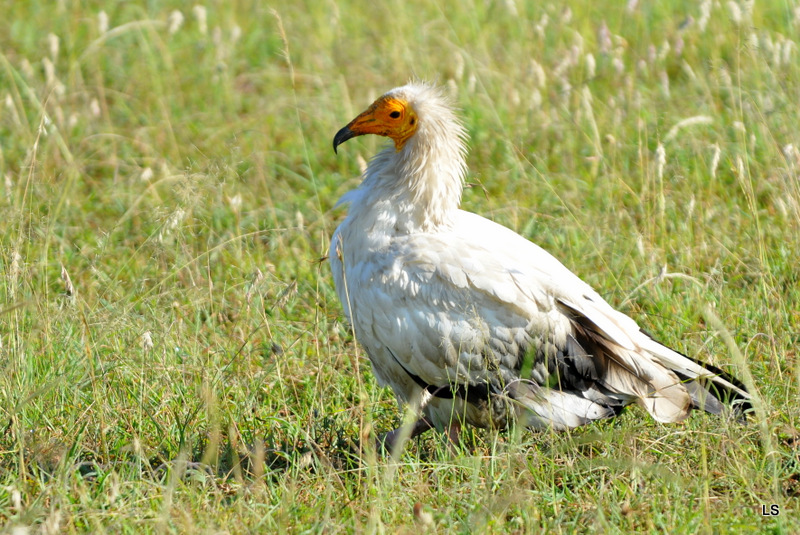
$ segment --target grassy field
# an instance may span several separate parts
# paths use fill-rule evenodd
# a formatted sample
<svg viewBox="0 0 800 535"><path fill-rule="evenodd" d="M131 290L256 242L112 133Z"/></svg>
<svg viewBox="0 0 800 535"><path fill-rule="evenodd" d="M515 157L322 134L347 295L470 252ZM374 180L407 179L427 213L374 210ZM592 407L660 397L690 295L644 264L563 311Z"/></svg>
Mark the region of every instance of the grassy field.
<svg viewBox="0 0 800 535"><path fill-rule="evenodd" d="M796 1L609 2L567 1L364 2L346 1L252 2L60 2L0 0L0 424L0 523L6 533L337 533L800 532L800 287L800 4ZM565 433L467 433L463 450L454 456L435 433L410 444L397 462L375 455L369 435L395 427L402 417L390 392L378 387L342 316L325 258L331 234L344 214L335 201L358 183L359 167L386 141L372 137L353 141L334 156L331 137L377 96L413 77L433 80L448 87L461 108L472 140L465 207L511 227L549 250L664 343L742 376L755 395L757 412L746 425L700 414L679 425L658 425L635 407L616 420Z"/></svg>

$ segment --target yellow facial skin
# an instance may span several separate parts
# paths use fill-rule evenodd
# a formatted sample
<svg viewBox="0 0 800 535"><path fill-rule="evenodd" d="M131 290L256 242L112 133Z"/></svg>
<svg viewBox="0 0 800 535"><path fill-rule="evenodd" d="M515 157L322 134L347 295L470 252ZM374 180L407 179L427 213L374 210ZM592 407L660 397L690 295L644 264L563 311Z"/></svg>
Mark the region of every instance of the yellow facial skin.
<svg viewBox="0 0 800 535"><path fill-rule="evenodd" d="M334 151L337 150L338 145L354 137L367 134L375 134L391 138L394 142L397 151L401 150L409 138L413 135L417 128L417 118L416 114L406 101L387 96L383 96L374 102L371 106L338 132L334 139Z"/></svg>

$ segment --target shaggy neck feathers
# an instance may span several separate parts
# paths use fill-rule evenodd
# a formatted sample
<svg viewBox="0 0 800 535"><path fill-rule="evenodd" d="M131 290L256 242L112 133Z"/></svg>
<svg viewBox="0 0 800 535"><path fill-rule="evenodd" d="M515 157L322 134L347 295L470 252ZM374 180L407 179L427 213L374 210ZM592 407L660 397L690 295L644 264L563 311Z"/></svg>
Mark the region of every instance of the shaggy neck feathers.
<svg viewBox="0 0 800 535"><path fill-rule="evenodd" d="M369 162L360 187L344 196L339 202L350 202L348 219L373 219L368 228L390 234L406 234L414 232L430 232L450 225L460 204L466 165L465 131L446 99L437 89L426 85L412 84L393 90L390 94L407 100L419 117L418 129L399 152L391 146L380 152Z"/></svg>

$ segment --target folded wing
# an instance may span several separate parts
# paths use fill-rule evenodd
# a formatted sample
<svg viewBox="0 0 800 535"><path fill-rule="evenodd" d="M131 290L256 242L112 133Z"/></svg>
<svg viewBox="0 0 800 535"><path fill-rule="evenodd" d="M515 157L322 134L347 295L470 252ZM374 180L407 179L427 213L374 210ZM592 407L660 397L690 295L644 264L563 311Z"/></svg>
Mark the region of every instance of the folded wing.
<svg viewBox="0 0 800 535"><path fill-rule="evenodd" d="M719 414L722 396L748 398L742 386L718 370L707 367L665 347L646 335L631 318L617 311L546 251L502 226L468 212L460 212L453 231L397 237L388 248L370 255L370 263L347 266L347 286L357 289L339 297L350 302L348 309L356 332L371 357L377 375L408 399L424 388L433 395L457 397L472 389L473 397L464 400L473 404L475 392L493 397L496 414L490 416L500 420L512 412L530 426L566 428L614 415L626 404L638 402L659 422L682 421L695 406Z"/></svg>

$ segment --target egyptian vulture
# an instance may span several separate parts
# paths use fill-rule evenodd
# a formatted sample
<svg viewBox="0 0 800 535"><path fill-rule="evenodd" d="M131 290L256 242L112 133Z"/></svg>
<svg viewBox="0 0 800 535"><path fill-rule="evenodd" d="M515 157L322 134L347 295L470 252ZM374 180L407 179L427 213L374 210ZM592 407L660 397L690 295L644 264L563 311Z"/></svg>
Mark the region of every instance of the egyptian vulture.
<svg viewBox="0 0 800 535"><path fill-rule="evenodd" d="M365 348L379 383L391 386L398 398L418 412L419 419L410 432L412 436L434 427L456 437L462 423L501 430L513 422L532 428L566 429L617 415L626 404L638 403L658 422L679 422L696 407L719 415L728 401L742 410L749 406L749 395L741 382L720 370L672 351L643 332L634 320L613 308L594 290L543 249L500 224L459 209L465 173L466 131L441 89L425 83L412 83L387 92L334 136L333 148L354 137L370 133L388 137L394 142L370 160L358 188L345 194L338 203L350 205L347 216L333 234L329 257L336 290L357 341ZM388 436L391 443L399 430Z"/></svg>

